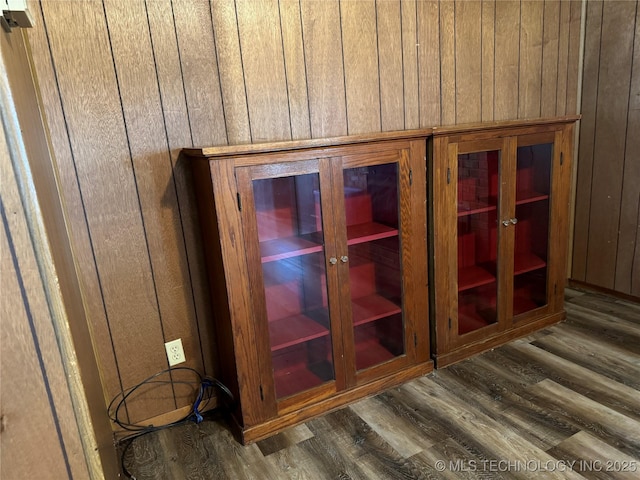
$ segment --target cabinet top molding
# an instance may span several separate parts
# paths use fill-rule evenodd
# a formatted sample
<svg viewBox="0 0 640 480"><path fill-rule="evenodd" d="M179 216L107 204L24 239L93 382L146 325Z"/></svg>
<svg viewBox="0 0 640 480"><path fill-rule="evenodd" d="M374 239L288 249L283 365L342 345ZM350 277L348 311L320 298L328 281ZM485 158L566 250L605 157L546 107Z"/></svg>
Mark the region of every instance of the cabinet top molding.
<svg viewBox="0 0 640 480"><path fill-rule="evenodd" d="M477 131L485 131L501 129L529 127L541 126L548 125L572 123L580 119L581 115L572 115L568 116L519 120L514 120L474 123L470 124L455 125L435 127L432 130L433 137L454 134L470 133Z"/></svg>
<svg viewBox="0 0 640 480"><path fill-rule="evenodd" d="M352 135L327 138L322 138L252 144L207 147L199 148L186 148L181 151L187 156L205 158L235 156L284 151L337 146L381 141L429 137L432 133L432 128L397 131L382 132L358 135Z"/></svg>

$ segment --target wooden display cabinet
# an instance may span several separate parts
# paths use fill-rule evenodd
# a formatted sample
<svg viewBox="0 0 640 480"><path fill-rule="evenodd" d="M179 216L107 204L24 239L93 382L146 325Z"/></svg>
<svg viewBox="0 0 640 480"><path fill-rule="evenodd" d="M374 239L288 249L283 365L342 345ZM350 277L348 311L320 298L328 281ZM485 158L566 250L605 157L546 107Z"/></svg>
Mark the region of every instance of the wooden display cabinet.
<svg viewBox="0 0 640 480"><path fill-rule="evenodd" d="M432 188L432 296L432 352L439 368L561 320L565 317L563 304L568 236L571 167L574 117L557 119L434 129L431 176Z"/></svg>
<svg viewBox="0 0 640 480"><path fill-rule="evenodd" d="M235 429L242 443L258 440L307 419L433 370L429 349L426 223L426 141L428 130L367 136L243 146L184 150L192 163L215 315L221 380L236 394L240 404L234 413Z"/></svg>

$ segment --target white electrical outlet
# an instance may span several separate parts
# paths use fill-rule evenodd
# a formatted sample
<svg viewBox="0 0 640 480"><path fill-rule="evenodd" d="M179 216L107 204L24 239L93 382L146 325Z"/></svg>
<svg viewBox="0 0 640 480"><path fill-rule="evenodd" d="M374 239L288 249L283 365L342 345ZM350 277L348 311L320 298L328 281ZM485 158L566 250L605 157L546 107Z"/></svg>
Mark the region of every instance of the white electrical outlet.
<svg viewBox="0 0 640 480"><path fill-rule="evenodd" d="M187 361L186 360L181 340L180 338L175 340L165 343L165 347L170 367L184 362Z"/></svg>

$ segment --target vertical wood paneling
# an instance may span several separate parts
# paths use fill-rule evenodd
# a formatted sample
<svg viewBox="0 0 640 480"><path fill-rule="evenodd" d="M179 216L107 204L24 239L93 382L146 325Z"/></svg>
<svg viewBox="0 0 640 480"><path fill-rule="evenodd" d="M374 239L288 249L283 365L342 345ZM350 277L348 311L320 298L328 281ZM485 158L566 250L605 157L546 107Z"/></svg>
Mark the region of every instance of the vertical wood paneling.
<svg viewBox="0 0 640 480"><path fill-rule="evenodd" d="M602 30L602 18L603 2L594 0L587 3L584 63L583 64L583 80L581 110L580 135L578 149L578 163L576 191L572 270L572 278L582 281L586 281L587 252L589 240L589 217L591 206L591 197L595 139L598 92L598 79L600 68L600 49Z"/></svg>
<svg viewBox="0 0 640 480"><path fill-rule="evenodd" d="M161 103L166 139L173 168L173 179L168 179L167 189L169 193L173 182L177 194L175 215L180 222L181 229L176 230L175 235L184 237L185 257L181 258L182 268L188 268L188 278L183 279L185 301L194 303L195 319L198 334L195 339L200 352L196 350L191 354L195 357L200 357L205 372L210 375L215 375L215 356L213 324L204 259L191 176L188 166L178 160L180 149L186 145L193 144L191 123L189 117L178 47L174 17L166 13L172 10L170 0L147 2L147 13ZM221 112L219 112L220 124L224 125ZM219 98L219 90L213 90L218 92L218 105L220 109Z"/></svg>
<svg viewBox="0 0 640 480"><path fill-rule="evenodd" d="M543 23L542 67L541 104L541 116L545 117L554 116L556 112L556 90L558 82L558 58L560 15L560 0L547 0L544 2Z"/></svg>
<svg viewBox="0 0 640 480"><path fill-rule="evenodd" d="M595 188L591 191L591 205L586 275L587 282L608 288L614 288L620 212L622 179L625 156L625 126L627 122L634 30L634 22L628 21L635 18L636 2L616 1L605 1L602 19L602 51L607 53L607 62L600 62L597 108L597 128L595 133L594 150L593 180Z"/></svg>
<svg viewBox="0 0 640 480"><path fill-rule="evenodd" d="M404 111L403 76L403 55L401 9L401 2L397 0L387 0L376 3L378 55L380 83L381 131L401 130L405 128Z"/></svg>
<svg viewBox="0 0 640 480"><path fill-rule="evenodd" d="M212 27L212 19L209 5L204 2L194 2L190 0L174 0L165 7L164 15L174 17L178 52L181 63L181 69L193 141L194 146L209 145L222 145L229 142L227 130L237 138L246 138L247 134L237 132L244 127L243 133L248 130L245 117L243 125L239 125L239 120L233 116L233 111L225 117L222 102L220 80ZM179 81L176 74L174 82ZM172 36L168 32L164 35ZM231 128L227 125L232 122Z"/></svg>
<svg viewBox="0 0 640 480"><path fill-rule="evenodd" d="M455 30L456 40L456 60L455 64L456 72L456 123L470 123L482 118L482 92L483 88L482 67L482 2L473 2L457 1L456 6Z"/></svg>
<svg viewBox="0 0 640 480"><path fill-rule="evenodd" d="M559 39L558 62L558 81L556 93L556 115L561 116L566 113L567 87L569 58L570 34L570 26L571 0L560 0L560 26Z"/></svg>
<svg viewBox="0 0 640 480"><path fill-rule="evenodd" d="M67 207L74 247L107 397L166 367L163 340L181 335L190 365L216 373L213 322L190 172L177 156L181 147L336 136L355 133L536 116L535 105L545 116L570 111L576 92L578 2L555 0L536 2L501 1L369 0L270 0L262 3L249 0L158 0L123 4L116 0L71 2L43 1L30 4L38 22L29 33ZM131 420L142 420L176 408L173 394L129 403ZM621 220L631 216L632 183L628 184Z"/></svg>
<svg viewBox="0 0 640 480"><path fill-rule="evenodd" d="M482 98L481 103L481 121L490 121L494 119L494 97L495 93L494 89L495 85L494 79L495 63L495 0L482 0L482 22L481 26L482 34L481 43L482 41L481 88L481 94Z"/></svg>
<svg viewBox="0 0 640 480"><path fill-rule="evenodd" d="M375 0L361 0L356 2L346 1L340 3L345 83L346 91L347 117L347 128L349 134L354 134L381 131L380 104L380 83L378 59L376 13Z"/></svg>
<svg viewBox="0 0 640 480"><path fill-rule="evenodd" d="M409 129L418 128L420 123L419 98L418 63L417 14L417 6L415 0L404 0L400 2L401 11L403 51L402 54L403 65L404 121L404 128Z"/></svg>
<svg viewBox="0 0 640 480"><path fill-rule="evenodd" d="M222 92L228 143L233 144L251 143L252 135L246 95L246 86L238 30L238 21L236 11L236 3L224 0L211 0L211 16L213 25L217 58ZM212 60L208 59L207 63Z"/></svg>
<svg viewBox="0 0 640 480"><path fill-rule="evenodd" d="M541 106L542 62L543 26L544 2L527 0L521 2L520 54L518 114L519 118L534 118L540 116Z"/></svg>
<svg viewBox="0 0 640 480"><path fill-rule="evenodd" d="M93 2L70 3L66 2L45 2L42 7L49 29L49 39L71 141L81 191L85 192L85 210L93 244L111 334L111 338L97 338L102 350L113 348L116 356L132 360L118 362L120 378L125 387L134 385L166 363L166 356L156 347L164 342L146 236L124 123L104 12L101 4ZM128 410L134 417L147 418L175 408L174 397L140 398L129 401ZM76 28L67 28L71 18ZM146 354L137 356L132 352L142 352Z"/></svg>
<svg viewBox="0 0 640 480"><path fill-rule="evenodd" d="M279 20L278 0L273 0L256 2L251 0L236 0L244 79L246 87L252 142L260 142L278 140L288 140L292 138L288 107L287 88L285 77L283 46Z"/></svg>
<svg viewBox="0 0 640 480"><path fill-rule="evenodd" d="M440 2L428 0L418 0L417 7L418 51L420 120L420 127L426 127L441 124L440 66L439 29L439 14Z"/></svg>
<svg viewBox="0 0 640 480"><path fill-rule="evenodd" d="M301 3L302 30L304 42L304 57L306 66L312 138L337 136L347 134L346 104L340 23L340 13L338 1L332 0L320 2L310 2L306 1Z"/></svg>
<svg viewBox="0 0 640 480"><path fill-rule="evenodd" d="M439 3L439 17L440 67L440 124L445 125L451 125L456 123L456 92L457 88L456 75L456 2L452 1L447 1Z"/></svg>
<svg viewBox="0 0 640 480"><path fill-rule="evenodd" d="M104 5L124 116L127 138L132 160L133 173L138 194L155 288L160 326L164 342L181 338L189 366L198 370L203 369L193 298L173 286L178 285L190 286L185 247L176 191L173 181L173 166L168 149L159 89L145 6L143 0L127 2L125 6L118 0L106 0ZM175 394L177 402L176 407L187 405L192 401L192 389L188 386L176 384L173 392L170 387L160 394L171 397ZM143 373L148 376L156 372L151 370ZM146 102L140 104L139 99L146 97ZM175 252L170 256L165 255L165 251ZM135 49L130 48L132 43L136 45Z"/></svg>
<svg viewBox="0 0 640 480"><path fill-rule="evenodd" d="M279 3L284 55L286 71L291 130L292 139L304 139L311 138L308 95L307 94L307 83L302 32L300 5L299 0L280 0Z"/></svg>
<svg viewBox="0 0 640 480"><path fill-rule="evenodd" d="M569 115L577 113L577 91L578 79L580 74L579 69L579 64L581 25L581 13L582 9L581 2L577 1L571 1L570 20L569 45L567 72L566 113Z"/></svg>
<svg viewBox="0 0 640 480"><path fill-rule="evenodd" d="M627 121L625 135L626 144L619 226L618 249L614 289L620 291L640 296L640 260L637 256L637 252L640 248L640 181L640 119L640 2L636 2L635 32L634 41Z"/></svg>
<svg viewBox="0 0 640 480"><path fill-rule="evenodd" d="M520 23L520 2L497 1L495 5L496 12L495 35L495 85L494 120L501 120L518 118L519 74L519 29L513 27Z"/></svg>
<svg viewBox="0 0 640 480"><path fill-rule="evenodd" d="M70 223L69 227L73 238L74 253L82 284L87 314L91 322L91 328L95 337L104 340L96 343L96 353L101 369L105 398L112 392L119 392L121 386L115 353L109 340L111 336L99 277L90 233L86 219L83 196L79 186L76 168L68 134L66 121L56 75L53 65L40 4L33 2L28 5L35 18L36 24L43 27L28 30L29 39L33 46L32 54L35 65L52 145L55 154L60 184L64 195L66 212Z"/></svg>

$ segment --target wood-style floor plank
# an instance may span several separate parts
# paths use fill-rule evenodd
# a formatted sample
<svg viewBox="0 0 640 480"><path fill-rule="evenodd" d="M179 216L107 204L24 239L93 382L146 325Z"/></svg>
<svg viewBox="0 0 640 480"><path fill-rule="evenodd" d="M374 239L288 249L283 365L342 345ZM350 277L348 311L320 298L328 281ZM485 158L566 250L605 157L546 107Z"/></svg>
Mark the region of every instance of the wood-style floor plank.
<svg viewBox="0 0 640 480"><path fill-rule="evenodd" d="M599 294L570 289L566 296L567 321L526 337L323 416L249 446L240 446L223 423L216 421L182 425L138 438L127 452L124 462L137 479L323 480L328 479L360 480L561 478L612 479L640 478L640 305Z"/></svg>

